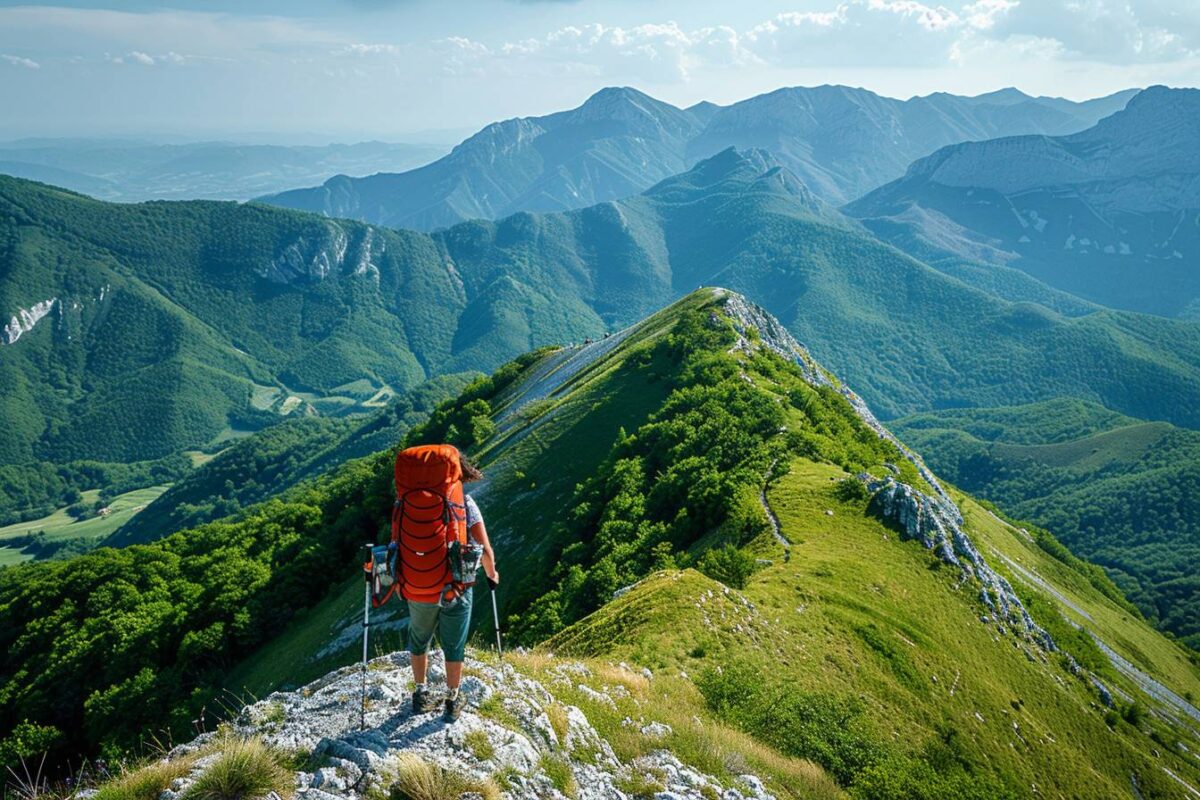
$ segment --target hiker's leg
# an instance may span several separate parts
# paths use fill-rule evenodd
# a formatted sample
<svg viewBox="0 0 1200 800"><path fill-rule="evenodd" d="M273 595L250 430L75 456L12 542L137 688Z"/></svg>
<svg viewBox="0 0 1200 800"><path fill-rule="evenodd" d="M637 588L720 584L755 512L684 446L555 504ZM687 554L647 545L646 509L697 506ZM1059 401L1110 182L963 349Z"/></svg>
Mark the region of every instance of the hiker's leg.
<svg viewBox="0 0 1200 800"><path fill-rule="evenodd" d="M438 625L439 611L437 603L426 603L408 600L409 618L407 641L412 658L413 680L419 685L426 681L428 659L427 652Z"/></svg>
<svg viewBox="0 0 1200 800"><path fill-rule="evenodd" d="M473 593L473 589L467 589L452 607L442 609L439 621L439 638L445 655L447 687L452 691L460 686L466 644L469 633Z"/></svg>
<svg viewBox="0 0 1200 800"><path fill-rule="evenodd" d="M411 660L414 683L418 684L425 683L426 679L428 658L428 654L422 654L418 655L412 655Z"/></svg>
<svg viewBox="0 0 1200 800"><path fill-rule="evenodd" d="M454 690L460 686L463 669L463 661L446 661L446 677L447 689Z"/></svg>

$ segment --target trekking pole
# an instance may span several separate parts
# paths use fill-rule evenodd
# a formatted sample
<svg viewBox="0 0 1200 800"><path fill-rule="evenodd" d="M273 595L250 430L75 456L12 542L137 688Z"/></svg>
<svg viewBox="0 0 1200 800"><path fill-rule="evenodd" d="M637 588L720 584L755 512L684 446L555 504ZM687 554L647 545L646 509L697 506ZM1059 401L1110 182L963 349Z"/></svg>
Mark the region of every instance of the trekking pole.
<svg viewBox="0 0 1200 800"><path fill-rule="evenodd" d="M503 654L496 596L497 583L490 578L487 578L488 585L489 584L495 624L495 631L498 654L502 657Z"/></svg>
<svg viewBox="0 0 1200 800"><path fill-rule="evenodd" d="M366 730L365 717L367 698L367 672L368 650L369 615L372 591L372 582L374 578L374 566L372 554L373 544L365 545L370 568L366 571L364 603L363 632L362 670L360 720L360 729Z"/></svg>

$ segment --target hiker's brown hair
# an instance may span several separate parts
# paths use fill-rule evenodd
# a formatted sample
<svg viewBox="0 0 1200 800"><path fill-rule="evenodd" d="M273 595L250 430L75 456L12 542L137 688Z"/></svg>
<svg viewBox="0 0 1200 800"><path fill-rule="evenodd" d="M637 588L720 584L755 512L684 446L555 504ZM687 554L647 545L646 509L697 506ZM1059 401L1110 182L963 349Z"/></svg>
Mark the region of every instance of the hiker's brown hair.
<svg viewBox="0 0 1200 800"><path fill-rule="evenodd" d="M482 472L464 456L460 456L460 461L462 473L462 483L474 482L482 480L484 476Z"/></svg>

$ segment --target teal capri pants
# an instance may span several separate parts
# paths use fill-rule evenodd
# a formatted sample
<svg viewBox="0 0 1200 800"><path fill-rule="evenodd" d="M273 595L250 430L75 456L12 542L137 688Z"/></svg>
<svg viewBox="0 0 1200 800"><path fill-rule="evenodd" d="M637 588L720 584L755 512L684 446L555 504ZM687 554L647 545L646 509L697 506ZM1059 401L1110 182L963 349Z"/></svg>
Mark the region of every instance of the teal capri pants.
<svg viewBox="0 0 1200 800"><path fill-rule="evenodd" d="M468 639L473 598L473 591L469 588L448 608L440 607L436 601L430 603L408 600L409 622L407 639L409 652L413 655L422 655L426 653L436 633L447 662L460 662L464 660L465 648Z"/></svg>

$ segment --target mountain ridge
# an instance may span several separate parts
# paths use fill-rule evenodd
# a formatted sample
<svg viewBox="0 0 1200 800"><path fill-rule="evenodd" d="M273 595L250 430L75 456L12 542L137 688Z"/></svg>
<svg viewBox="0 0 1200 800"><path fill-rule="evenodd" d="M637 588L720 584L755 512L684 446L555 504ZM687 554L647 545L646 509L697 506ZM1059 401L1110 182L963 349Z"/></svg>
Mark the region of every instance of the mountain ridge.
<svg viewBox="0 0 1200 800"><path fill-rule="evenodd" d="M1037 98L1018 104L998 105L950 95L895 100L861 89L841 86L787 87L725 106L701 103L682 110L629 87L603 88L575 109L493 123L455 147L449 156L414 171L355 179L338 176L320 186L261 197L260 201L337 217L346 216L390 226L433 230L471 218L496 219L518 211L562 211L632 195L728 147L762 147L772 151L823 200L842 203L901 174L910 161L952 141L1028 131L1061 132L1085 127L1110 106L1122 104L1128 92L1094 100L1091 106ZM838 165L847 147L860 155L848 172ZM841 149L838 156L830 148L835 141Z"/></svg>
<svg viewBox="0 0 1200 800"><path fill-rule="evenodd" d="M596 336L648 313L699 284L725 283L765 304L826 361L848 376L886 417L948 404L995 405L1002 396L1026 402L1075 392L1136 416L1194 424L1185 405L1170 400L1200 383L1200 343L1193 326L1083 307L1070 317L1028 302L1010 302L964 283L981 277L937 271L873 240L861 226L823 203L771 154L727 149L688 172L666 179L640 196L563 213L521 213L497 222L473 221L430 235L330 220L251 204L155 204L115 206L5 178L19 247L8 256L15 267L0 286L0 303L13 311L59 296L71 285L87 286L93 310L106 283L74 266L76 246L111 272L111 291L86 319L129 343L115 351L99 339L71 339L85 328L53 328L45 320L0 354L14 388L7 398L26 453L45 435L72 442L70 457L102 457L76 427L56 435L43 415L62 416L69 405L61 395L41 409L33 398L49 396L45 363L63 363L64 380L78 397L83 377L104 353L111 401L94 403L92 428L108 429L99 417L119 418L121 381L154 380L154 372L134 373L133 363L158 369L166 382L207 379L196 412L165 418L160 450L127 454L155 458L171 448L203 444L236 419L266 421L274 404L302 402L323 413L339 413L383 390L396 392L441 372L488 369L533 346ZM191 361L224 368L171 377L146 350L175 341ZM971 354L1004 352L1030 378L1016 385L991 367L979 367ZM183 237L175 244L124 232L145 224L166 225ZM170 337L142 336L148 308L161 315ZM1115 364L1138 381L1118 381L1092 369L1098 363ZM1089 353L1084 359L1047 360L1054 347ZM1032 285L1012 297L1053 301L1051 294ZM129 438L127 425L106 440L113 448ZM61 362L69 353L91 353L91 361ZM968 318L979 324L965 333L955 320ZM46 271L47 258L63 265ZM911 334L896 338L896 324Z"/></svg>
<svg viewBox="0 0 1200 800"><path fill-rule="evenodd" d="M50 725L83 713L88 735L113 741L169 719L186 728L216 684L266 698L231 720L239 736L320 730L302 786L344 792L388 751L392 733L428 755L470 751L457 736L481 726L509 741L522 714L510 692L489 703L477 680L496 686L495 668L551 705L572 706L619 751L622 762L660 750L725 785L749 771L775 792L821 797L1019 797L1038 792L1123 798L1133 778L1148 796L1183 797L1199 773L1185 751L1156 742L1194 739L1183 694L1200 685L1200 670L1173 644L1131 615L1113 586L1075 562L1059 560L949 486L945 498L855 407L850 391L803 352L766 312L730 293L701 289L614 336L581 346L535 352L469 388L410 435L409 441L460 439L488 479L472 487L505 563L499 603L508 640L526 642L535 618L556 634L501 666L476 650L471 705L458 728L407 715L403 664L389 655L360 671L362 595L359 550L364 530L386 535L391 448L232 518L154 543L0 572L0 658L29 664L10 687L29 719ZM583 766L597 761L556 734L546 745L578 783L606 781ZM396 648L404 628L391 608L373 616L372 639L384 654ZM86 616L55 589L64 584L120 598ZM1151 694L1107 659L1092 634L1137 673L1172 690L1178 702ZM345 579L326 594L310 580L316 565L343 564ZM52 640L21 617L37 603L57 621ZM1016 601L1006 608L980 581L985 563ZM543 759L508 776L537 783L554 768ZM360 675L368 681L367 734L358 733ZM191 598L176 614L141 613L173 596ZM38 669L39 660L69 652L59 671ZM778 517L782 542L773 535L759 496ZM466 759L484 781L501 767ZM316 678L309 690L267 695L286 683L298 689ZM1123 715L1135 699L1156 712ZM99 647L103 664L78 674ZM315 728L307 714L319 703L324 710ZM232 673L213 666L246 658ZM105 634L119 625L126 636L114 642ZM359 764L357 774L326 755ZM933 512L957 508L960 521Z"/></svg>
<svg viewBox="0 0 1200 800"><path fill-rule="evenodd" d="M1200 90L1153 86L1133 96L1126 108L1103 119L1087 130L1060 137L1018 136L950 146L912 164L905 176L844 207L886 240L924 258L960 258L1016 267L1055 287L1107 306L1189 318L1200 295L1200 287L1190 266L1200 246L1192 220L1200 211L1200 130L1194 122L1200 115Z"/></svg>

